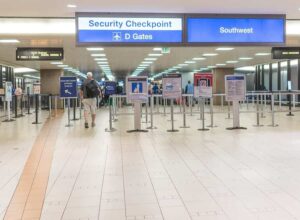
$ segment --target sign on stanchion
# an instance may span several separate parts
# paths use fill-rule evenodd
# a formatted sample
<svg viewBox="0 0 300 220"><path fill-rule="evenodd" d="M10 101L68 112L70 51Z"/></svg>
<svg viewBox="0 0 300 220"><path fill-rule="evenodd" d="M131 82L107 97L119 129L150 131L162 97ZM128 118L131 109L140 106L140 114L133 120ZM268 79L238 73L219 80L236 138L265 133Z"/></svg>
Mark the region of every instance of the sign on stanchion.
<svg viewBox="0 0 300 220"><path fill-rule="evenodd" d="M7 119L2 122L10 122L14 121L11 117L11 107L12 97L12 93L13 87L12 82L5 82L5 101L7 104Z"/></svg>
<svg viewBox="0 0 300 220"><path fill-rule="evenodd" d="M233 105L233 127L227 128L228 130L241 129L246 129L245 127L241 127L240 125L240 121L239 102L241 101L245 101L246 97L246 83L245 76L243 75L226 75L225 78L225 86L226 100L227 102L232 101Z"/></svg>
<svg viewBox="0 0 300 220"><path fill-rule="evenodd" d="M179 99L182 97L182 81L181 74L164 74L163 77L162 82L163 90L162 92L163 98L170 100L171 104L171 129L166 131L170 132L177 132L180 130L174 129L174 100Z"/></svg>
<svg viewBox="0 0 300 220"><path fill-rule="evenodd" d="M148 78L145 76L137 76L135 77L127 77L126 80L126 85L127 103L132 103L134 106L134 130L130 130L126 131L129 133L136 132L148 132L148 130L141 129L141 104L143 103L147 103L148 101L148 87L147 82L148 84Z"/></svg>
<svg viewBox="0 0 300 220"><path fill-rule="evenodd" d="M66 127L71 127L70 120L70 100L73 99L77 98L77 79L76 77L68 76L63 76L61 77L60 78L60 98L69 100L68 101L68 125L67 123Z"/></svg>

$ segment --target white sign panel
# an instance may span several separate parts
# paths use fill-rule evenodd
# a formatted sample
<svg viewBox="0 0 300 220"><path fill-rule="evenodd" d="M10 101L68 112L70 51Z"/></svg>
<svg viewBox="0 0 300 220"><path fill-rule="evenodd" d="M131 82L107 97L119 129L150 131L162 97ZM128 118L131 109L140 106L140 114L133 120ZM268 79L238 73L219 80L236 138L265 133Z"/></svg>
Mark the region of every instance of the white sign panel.
<svg viewBox="0 0 300 220"><path fill-rule="evenodd" d="M225 85L226 101L244 101L246 97L246 83L245 76L243 75L228 75L226 76L225 77Z"/></svg>
<svg viewBox="0 0 300 220"><path fill-rule="evenodd" d="M40 94L40 84L33 84L33 94Z"/></svg>
<svg viewBox="0 0 300 220"><path fill-rule="evenodd" d="M126 84L126 90L127 98L127 102L131 103L134 102L147 102L148 100L148 78L143 76L138 76L140 77L127 77Z"/></svg>
<svg viewBox="0 0 300 220"><path fill-rule="evenodd" d="M5 82L5 101L11 102L12 100L12 91L13 89L12 82Z"/></svg>
<svg viewBox="0 0 300 220"><path fill-rule="evenodd" d="M162 80L163 86L163 97L169 99L174 99L181 98L182 94L182 81L181 74L166 74L168 75L164 75Z"/></svg>

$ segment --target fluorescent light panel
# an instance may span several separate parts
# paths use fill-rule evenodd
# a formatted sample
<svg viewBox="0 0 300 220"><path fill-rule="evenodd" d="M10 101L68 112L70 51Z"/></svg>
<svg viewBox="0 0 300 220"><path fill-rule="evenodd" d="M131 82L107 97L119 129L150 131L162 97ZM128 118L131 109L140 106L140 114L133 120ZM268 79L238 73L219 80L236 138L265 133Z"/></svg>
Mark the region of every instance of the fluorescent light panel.
<svg viewBox="0 0 300 220"><path fill-rule="evenodd" d="M158 57L163 55L161 54L156 54L150 53L149 56L151 56Z"/></svg>
<svg viewBox="0 0 300 220"><path fill-rule="evenodd" d="M221 48L217 48L216 51L229 51L234 50L234 48L226 47L219 47Z"/></svg>
<svg viewBox="0 0 300 220"><path fill-rule="evenodd" d="M91 54L92 57L105 57L107 55L103 54Z"/></svg>
<svg viewBox="0 0 300 220"><path fill-rule="evenodd" d="M203 56L211 57L212 56L217 56L219 54L215 53L204 53Z"/></svg>
<svg viewBox="0 0 300 220"><path fill-rule="evenodd" d="M243 60L252 60L254 58L248 57L241 57L238 59Z"/></svg>
<svg viewBox="0 0 300 220"><path fill-rule="evenodd" d="M196 61L202 60L206 60L206 58L202 57L196 57L194 58L192 59L194 60L198 60Z"/></svg>
<svg viewBox="0 0 300 220"><path fill-rule="evenodd" d="M262 53L257 53L254 55L259 56L268 56L272 53L268 53L260 52Z"/></svg>
<svg viewBox="0 0 300 220"><path fill-rule="evenodd" d="M0 39L0 43L20 43L20 41L16 39Z"/></svg>
<svg viewBox="0 0 300 220"><path fill-rule="evenodd" d="M105 49L103 48L87 48L88 51L103 51Z"/></svg>

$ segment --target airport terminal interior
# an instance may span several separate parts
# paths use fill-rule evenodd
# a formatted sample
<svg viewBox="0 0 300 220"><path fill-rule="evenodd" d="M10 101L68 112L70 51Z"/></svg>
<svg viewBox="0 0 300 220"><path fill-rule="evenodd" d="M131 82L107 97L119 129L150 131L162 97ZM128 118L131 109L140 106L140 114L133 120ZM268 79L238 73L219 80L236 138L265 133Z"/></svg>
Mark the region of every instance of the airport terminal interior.
<svg viewBox="0 0 300 220"><path fill-rule="evenodd" d="M11 0L0 0L0 219L7 220L232 220L300 220L300 2L295 0L252 1L230 0L193 1L168 0L162 1L112 0L108 1L82 0L23 1Z"/></svg>

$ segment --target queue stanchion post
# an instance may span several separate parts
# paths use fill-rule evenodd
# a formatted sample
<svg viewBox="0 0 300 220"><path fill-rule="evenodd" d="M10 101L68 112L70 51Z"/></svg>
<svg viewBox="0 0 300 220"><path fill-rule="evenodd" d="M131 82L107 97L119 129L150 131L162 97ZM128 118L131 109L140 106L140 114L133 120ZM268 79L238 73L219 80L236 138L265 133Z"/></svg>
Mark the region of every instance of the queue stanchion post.
<svg viewBox="0 0 300 220"><path fill-rule="evenodd" d="M40 124L39 119L38 115L39 117L39 94L35 94L35 122L31 123L34 124Z"/></svg>
<svg viewBox="0 0 300 220"><path fill-rule="evenodd" d="M210 114L211 124L208 126L206 127L212 127L210 128L216 127L218 126L214 125L214 118L213 103L213 97L211 97L210 100Z"/></svg>
<svg viewBox="0 0 300 220"><path fill-rule="evenodd" d="M182 100L183 104L183 126L179 127L182 128L190 128L190 127L186 125L186 103L185 102L186 100L183 96Z"/></svg>
<svg viewBox="0 0 300 220"><path fill-rule="evenodd" d="M174 129L174 100L172 99L170 99L171 103L171 129L166 131L169 132L177 132L180 130Z"/></svg>
<svg viewBox="0 0 300 220"><path fill-rule="evenodd" d="M282 107L282 96L280 91L278 95L279 95L279 108L281 111Z"/></svg>
<svg viewBox="0 0 300 220"><path fill-rule="evenodd" d="M296 100L294 92L293 94L293 110L297 109L296 108Z"/></svg>
<svg viewBox="0 0 300 220"><path fill-rule="evenodd" d="M57 95L56 94L55 99L55 116L57 116L58 102L57 98L58 99Z"/></svg>
<svg viewBox="0 0 300 220"><path fill-rule="evenodd" d="M52 96L50 93L49 98L49 117L51 120L52 114Z"/></svg>
<svg viewBox="0 0 300 220"><path fill-rule="evenodd" d="M224 97L221 93L221 110L225 109L224 108Z"/></svg>
<svg viewBox="0 0 300 220"><path fill-rule="evenodd" d="M163 98L163 103L164 107L163 112L164 110L164 116L166 116L166 100L167 99Z"/></svg>
<svg viewBox="0 0 300 220"><path fill-rule="evenodd" d="M72 98L73 108L73 117L72 121L75 121L80 119L76 118L76 114L77 104L77 98L73 99Z"/></svg>
<svg viewBox="0 0 300 220"><path fill-rule="evenodd" d="M117 108L116 104L117 100L117 96L113 96L113 116L114 114L113 119L114 122L118 121L117 116L116 118L117 114Z"/></svg>
<svg viewBox="0 0 300 220"><path fill-rule="evenodd" d="M256 125L253 126L256 127L260 127L264 126L260 124L260 109L261 111L260 104L260 97L259 99L260 95L258 94L257 93L256 104Z"/></svg>
<svg viewBox="0 0 300 220"><path fill-rule="evenodd" d="M80 119L82 119L82 101L83 100L79 99L79 107Z"/></svg>
<svg viewBox="0 0 300 220"><path fill-rule="evenodd" d="M264 102L263 98L264 100L264 95L263 94L259 95L260 97L260 102L261 114L261 118L265 118L267 116L264 116Z"/></svg>
<svg viewBox="0 0 300 220"><path fill-rule="evenodd" d="M31 103L30 105L31 101L30 103L31 99L29 92L27 95L27 113L28 115L33 113L30 112L30 107Z"/></svg>
<svg viewBox="0 0 300 220"><path fill-rule="evenodd" d="M227 116L229 116L225 119L231 119L230 108L230 101L227 101Z"/></svg>
<svg viewBox="0 0 300 220"><path fill-rule="evenodd" d="M152 95L150 98L150 118L151 122L149 123L151 123L150 127L146 128L149 129L157 129L154 125L154 117L153 113L154 107L154 98Z"/></svg>
<svg viewBox="0 0 300 220"><path fill-rule="evenodd" d="M109 97L109 128L107 128L106 127L105 132L112 132L116 131L115 127L114 129L112 124L113 120L112 114L113 112L112 106L113 102L113 98L111 97Z"/></svg>
<svg viewBox="0 0 300 220"><path fill-rule="evenodd" d="M202 118L202 128L199 128L198 131L209 131L209 129L207 128L205 128L205 98L201 98L201 107L200 114L200 118Z"/></svg>
<svg viewBox="0 0 300 220"><path fill-rule="evenodd" d="M289 114L288 112L287 116L294 116L294 114L292 112L292 108L291 97L291 93L290 93L286 96L288 96L288 102Z"/></svg>
<svg viewBox="0 0 300 220"><path fill-rule="evenodd" d="M279 124L275 124L275 108L274 99L274 95L272 92L271 97L271 113L272 117L271 115L272 119L272 124L269 126L273 127L277 127L278 125Z"/></svg>

